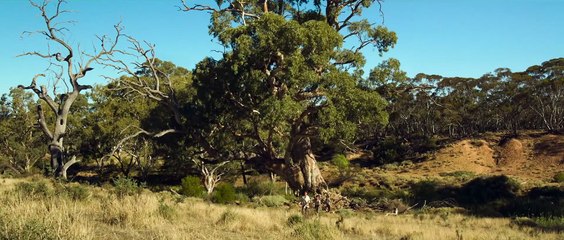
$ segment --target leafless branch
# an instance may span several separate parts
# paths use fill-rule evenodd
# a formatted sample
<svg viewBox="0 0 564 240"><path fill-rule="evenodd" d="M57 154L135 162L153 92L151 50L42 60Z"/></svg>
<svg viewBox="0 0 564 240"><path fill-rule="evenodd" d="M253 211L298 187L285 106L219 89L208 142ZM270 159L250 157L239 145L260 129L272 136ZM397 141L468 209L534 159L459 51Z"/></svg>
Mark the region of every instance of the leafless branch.
<svg viewBox="0 0 564 240"><path fill-rule="evenodd" d="M227 12L236 13L240 15L241 24L246 25L246 17L259 18L260 16L256 14L245 12L245 1L235 0L226 0L227 3L229 3L228 7L222 9L220 5L216 8L206 5L197 4L190 6L187 4L185 0L181 0L182 6L177 8L181 11L186 11L184 12L193 11L201 11L218 13Z"/></svg>

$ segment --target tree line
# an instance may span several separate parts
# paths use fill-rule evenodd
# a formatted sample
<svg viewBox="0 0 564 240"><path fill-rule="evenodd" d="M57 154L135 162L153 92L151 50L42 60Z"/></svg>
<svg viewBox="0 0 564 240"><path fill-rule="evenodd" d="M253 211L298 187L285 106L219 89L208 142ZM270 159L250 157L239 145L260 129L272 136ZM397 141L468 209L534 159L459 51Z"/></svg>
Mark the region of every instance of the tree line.
<svg viewBox="0 0 564 240"><path fill-rule="evenodd" d="M37 83L45 76L38 73L29 86L14 88L0 100L1 157L3 166L17 173L29 172L38 164L56 177L66 177L66 171L72 164L82 161L81 167L93 165L101 176L112 170L146 179L155 174L183 176L198 173L211 188L220 180L222 169L234 169L244 176L251 171L276 173L295 190L315 190L326 186L317 164L318 156L327 149L340 153L370 141L378 159L390 159L391 142L431 139L437 136L464 137L487 131L517 131L527 129L560 130L563 124L563 84L564 59L553 59L519 73L500 68L477 79L421 74L409 79L396 59L386 60L365 75L363 69L365 59L361 50L366 47L375 47L381 55L395 45L397 38L395 33L362 17L362 11L379 5L381 1L285 1L281 0L252 3L217 1L217 6L190 5L182 1L182 11L210 11L210 33L225 49L220 59L204 58L192 71L158 58L154 46L122 33L122 28L116 24L114 37L99 37L101 48L91 54L77 52L60 37L61 32L53 26L60 14L67 13L60 7L65 1L59 1L50 8L48 2L33 5L41 12L46 24L43 33L54 45L48 53L30 52L23 54L47 59L61 70L52 82L66 82L66 92L48 91L48 87ZM79 80L85 77L95 63L114 69L122 75L99 86L80 85ZM126 62L127 57L133 55L143 60L135 63ZM44 163L46 145L51 162L47 167ZM129 45L125 48L119 48L123 40Z"/></svg>
<svg viewBox="0 0 564 240"><path fill-rule="evenodd" d="M390 59L382 63L372 71L365 85L381 94L388 102L386 109L389 115L389 124L374 138L379 140L373 149L380 163L399 160L407 151L418 152L426 151L436 146L436 140L442 138L456 139L476 136L486 132L503 132L515 136L524 130L543 130L547 132L558 133L564 126L564 58L555 58L527 68L521 72L514 72L507 68L499 68L478 78L456 77L445 77L438 75L421 73L409 79L400 68L399 60ZM411 146L406 148L397 147L402 145Z"/></svg>

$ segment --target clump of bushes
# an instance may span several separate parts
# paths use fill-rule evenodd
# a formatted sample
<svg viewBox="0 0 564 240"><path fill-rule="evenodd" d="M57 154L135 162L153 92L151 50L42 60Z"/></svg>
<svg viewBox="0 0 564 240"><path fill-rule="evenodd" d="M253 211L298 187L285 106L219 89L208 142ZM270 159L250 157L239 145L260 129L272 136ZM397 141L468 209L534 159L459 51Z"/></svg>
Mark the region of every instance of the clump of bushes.
<svg viewBox="0 0 564 240"><path fill-rule="evenodd" d="M258 198L257 201L261 204L268 207L278 207L282 206L287 203L288 203L288 201L285 196L281 195L266 195L268 196L263 196Z"/></svg>
<svg viewBox="0 0 564 240"><path fill-rule="evenodd" d="M546 231L563 232L564 230L564 217L539 217L535 218L519 217L521 218L516 218L511 222L519 226L524 226L536 228Z"/></svg>
<svg viewBox="0 0 564 240"><path fill-rule="evenodd" d="M255 181L251 181L244 186L241 190L242 192L246 194L251 198L258 196L271 195L281 194L282 193L280 189L278 189L275 183L271 181L259 181L253 180Z"/></svg>
<svg viewBox="0 0 564 240"><path fill-rule="evenodd" d="M15 189L15 191L21 193L22 195L34 198L43 198L51 196L54 193L52 189L48 186L46 181L36 181L32 182L23 182L16 184Z"/></svg>
<svg viewBox="0 0 564 240"><path fill-rule="evenodd" d="M237 197L234 186L232 184L226 183L222 183L217 186L212 194L211 199L212 202L217 203L223 204L232 203L236 201Z"/></svg>
<svg viewBox="0 0 564 240"><path fill-rule="evenodd" d="M187 176L181 180L181 186L180 193L186 196L193 197L200 197L204 196L205 192L205 188L204 187L201 183L200 178L199 178L195 176Z"/></svg>
<svg viewBox="0 0 564 240"><path fill-rule="evenodd" d="M143 188L143 184L139 184L136 180L130 178L124 177L119 177L113 180L114 186L114 193L119 197L130 196L134 195L139 194L142 192Z"/></svg>
<svg viewBox="0 0 564 240"><path fill-rule="evenodd" d="M90 195L90 192L88 188L82 185L78 184L62 184L57 186L55 192L56 190L57 195L64 196L76 201L86 200Z"/></svg>
<svg viewBox="0 0 564 240"><path fill-rule="evenodd" d="M467 183L458 191L457 198L458 201L463 204L478 205L484 204L498 200L507 199L514 199L517 195L520 189L520 185L514 180L504 175L496 176L484 178L477 178Z"/></svg>

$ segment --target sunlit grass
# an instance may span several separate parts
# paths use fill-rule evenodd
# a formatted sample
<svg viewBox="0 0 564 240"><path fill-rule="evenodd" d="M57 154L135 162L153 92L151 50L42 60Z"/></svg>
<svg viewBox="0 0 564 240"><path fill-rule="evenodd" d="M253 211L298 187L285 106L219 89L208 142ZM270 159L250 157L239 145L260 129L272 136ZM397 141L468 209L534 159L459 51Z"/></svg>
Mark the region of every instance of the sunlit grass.
<svg viewBox="0 0 564 240"><path fill-rule="evenodd" d="M40 178L22 181L29 183L45 182L53 191L39 194L14 190L18 181L0 179L0 239L534 239L562 239L556 232L544 232L535 228L515 224L508 218L478 218L447 211L428 213L414 213L395 216L386 216L380 213L354 213L346 216L339 228L335 223L339 220L339 215L334 213L310 216L297 222L298 207L254 208L241 206L212 204L196 198L181 199L169 192L153 193L145 190L137 194L118 197L113 190L97 187L88 187L88 198L75 199L55 190L53 182Z"/></svg>

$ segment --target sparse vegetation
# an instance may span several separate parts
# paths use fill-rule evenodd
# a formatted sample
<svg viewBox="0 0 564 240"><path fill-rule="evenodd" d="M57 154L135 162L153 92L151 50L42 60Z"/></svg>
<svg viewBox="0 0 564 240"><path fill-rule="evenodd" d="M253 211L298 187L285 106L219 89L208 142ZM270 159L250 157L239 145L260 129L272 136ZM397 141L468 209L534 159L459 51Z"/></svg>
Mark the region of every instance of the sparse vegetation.
<svg viewBox="0 0 564 240"><path fill-rule="evenodd" d="M456 228L467 239L558 239L561 235L556 231L546 231L547 227L555 230L562 218L534 218L535 226L518 223L506 218L486 218L463 215L456 211L443 211L439 213L431 211L418 213L417 217L410 215L386 216L382 214L367 213L345 210L328 214L324 213L313 219L304 219L297 207L283 208L251 208L210 204L200 199L188 198L184 202L174 203L174 197L167 192L155 193L144 191L138 194L117 197L111 189L83 186L92 196L86 200L73 200L65 196L36 194L30 199L22 184L10 183L12 181L0 181L1 202L0 209L0 239L188 239L196 239L207 237L218 239L296 239L399 239L406 236L416 239L456 239ZM40 189L54 189L54 183L43 180ZM344 213L344 224L339 229L336 223ZM63 208L52 208L48 206L65 203ZM11 190L13 194L3 194ZM21 183L30 183L24 179Z"/></svg>
<svg viewBox="0 0 564 240"><path fill-rule="evenodd" d="M45 60L45 68L26 71L37 75L0 96L0 175L14 178L0 178L0 240L9 239L436 239L561 239L564 226L564 135L563 58L554 58L516 73L504 67L474 78L419 74L409 78L397 59L389 58L376 65L365 54L371 46L381 57L398 43L396 33L363 14L379 8L381 16L383 0L316 1L292 0L245 2L217 1L212 5L178 0L181 12L202 11L210 13L208 34L224 53L202 58L191 70L157 57L154 44L137 39L120 24L114 25L114 33L99 36L95 49L82 49L67 24L73 22L65 0L30 1L31 7L41 18L41 27L22 35L41 36L46 48L21 50L22 55ZM111 70L98 85L86 84L93 68Z"/></svg>

